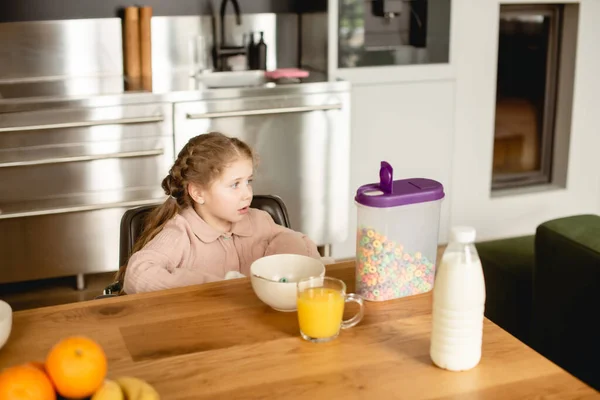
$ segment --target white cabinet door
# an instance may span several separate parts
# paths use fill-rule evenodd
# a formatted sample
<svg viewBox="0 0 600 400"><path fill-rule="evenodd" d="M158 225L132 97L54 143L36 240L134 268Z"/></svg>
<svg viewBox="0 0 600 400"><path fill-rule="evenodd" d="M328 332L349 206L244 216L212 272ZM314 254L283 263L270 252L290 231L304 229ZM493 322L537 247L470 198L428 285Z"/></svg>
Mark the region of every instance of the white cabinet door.
<svg viewBox="0 0 600 400"><path fill-rule="evenodd" d="M347 196L349 177L349 92L332 92L282 96L270 96L208 101L184 102L175 104L175 147L177 153L190 138L202 133L217 131L242 139L256 151L260 160L253 184L255 194L279 195L286 204L292 228L307 235L318 245L327 245L347 236L347 219L350 202Z"/></svg>

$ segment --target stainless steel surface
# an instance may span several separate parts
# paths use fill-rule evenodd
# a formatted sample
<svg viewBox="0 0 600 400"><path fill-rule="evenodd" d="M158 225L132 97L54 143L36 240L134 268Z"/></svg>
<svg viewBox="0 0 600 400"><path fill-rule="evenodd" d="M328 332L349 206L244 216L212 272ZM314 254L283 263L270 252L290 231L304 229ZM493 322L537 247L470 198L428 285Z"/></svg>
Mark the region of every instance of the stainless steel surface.
<svg viewBox="0 0 600 400"><path fill-rule="evenodd" d="M308 233L318 244L328 244L344 238L347 233L349 154L349 83L330 79L323 73L314 71L299 83L268 81L260 71L190 76L189 37L204 35L212 48L212 30L219 31L219 23L205 17L154 17L152 21L153 57L153 77L151 91L128 91L122 75L121 25L119 19L68 21L0 26L0 54L6 62L0 68L0 192L0 283L117 270L120 220L124 210L138 205L158 204L166 198L159 185L172 164L175 154L190 136L215 129L245 139L263 158L257 174L256 193L281 194L289 210L293 228ZM268 47L267 68L298 65L298 16L294 14L242 14L242 26L230 24L227 39L233 41L250 31L264 31ZM188 113L197 119L186 119Z"/></svg>
<svg viewBox="0 0 600 400"><path fill-rule="evenodd" d="M0 283L12 282L93 273L114 271L118 268L119 252L119 233L120 219L127 208L112 208L94 211L44 215L33 217L0 219Z"/></svg>
<svg viewBox="0 0 600 400"><path fill-rule="evenodd" d="M237 25L235 15L225 15L224 22L227 27L224 40L226 44L234 46L245 45L244 40L244 34L251 32L256 32L263 31L265 43L267 44L267 70L278 68L278 61L282 61L279 64L284 64L287 60L279 60L276 53L279 30L286 30L286 25L297 23L297 15L293 14L284 14L280 15L274 14L244 14L241 19L241 25ZM247 64L245 57L241 57L237 60L227 60L232 64L234 69L245 68ZM220 21L215 18L216 32L220 32ZM286 43L288 47L295 47L296 43L291 40ZM221 42L220 33L216 41ZM255 42L258 42L258 35L256 35ZM293 57L293 54L287 53L289 57Z"/></svg>
<svg viewBox="0 0 600 400"><path fill-rule="evenodd" d="M27 210L31 202L46 202L50 199L60 199L65 201L71 196L78 193L95 193L96 197L100 197L100 192L139 187L160 187L160 182L166 175L172 163L172 146L164 155L144 157L103 159L91 161L4 168L0 168L0 179L3 187L11 190L4 189L0 195L0 209L4 210L8 209ZM173 142L170 138L161 141L160 146Z"/></svg>
<svg viewBox="0 0 600 400"><path fill-rule="evenodd" d="M114 75L120 76L123 72L121 22L119 18L108 18L104 19L92 19L34 22L0 23L0 80L32 80L51 77L72 77Z"/></svg>
<svg viewBox="0 0 600 400"><path fill-rule="evenodd" d="M258 87L267 85L269 82L265 76L264 71L254 70L250 70L248 71L239 71L217 72L208 73L204 74L200 74L195 77L195 82L199 88L204 87L208 89L215 88L233 88Z"/></svg>
<svg viewBox="0 0 600 400"><path fill-rule="evenodd" d="M124 91L124 83L121 75L114 75L112 76L74 77L67 77L28 81L19 80L5 81L0 81L0 99L17 99L29 97L44 98L59 96L65 97L82 96L94 96L121 93Z"/></svg>
<svg viewBox="0 0 600 400"><path fill-rule="evenodd" d="M282 196L289 210L293 228L306 233L319 244L334 243L347 235L349 159L349 83L340 81L328 82L323 75L312 74L307 83L236 88L190 90L188 85L199 85L184 74L172 74L170 83L162 93L131 93L75 99L70 98L3 100L3 106L15 112L0 114L0 163L26 163L30 161L75 157L91 159L44 165L21 165L0 169L0 256L3 261L0 270L0 282L5 282L117 270L120 219L125 209L139 205L161 203L165 198L159 183L170 168L175 154L191 136L214 129L243 138L263 157L257 173L256 193L272 193ZM132 124L96 124L92 122L128 120L148 117L148 122ZM186 119L187 114L202 114L218 113L228 116L221 118ZM50 125L69 124L82 121L89 125L54 129L34 129ZM148 152L142 157L116 158L110 155L129 153ZM258 115L234 115L253 110L261 110ZM174 137L174 122L178 127Z"/></svg>
<svg viewBox="0 0 600 400"><path fill-rule="evenodd" d="M154 76L153 83L153 93L163 101L175 102L201 100L234 99L244 97L258 97L278 95L291 95L299 93L316 93L325 91L348 90L350 86L348 82L337 80L329 81L324 73L311 72L308 78L301 79L299 83L291 83L285 80L277 81L267 81L262 71L239 71L237 72L215 72L193 78L183 74L177 74ZM139 97L144 98L140 93Z"/></svg>
<svg viewBox="0 0 600 400"><path fill-rule="evenodd" d="M10 125L22 127L28 121L35 126L63 118L66 124L71 117L77 121L88 120L105 120L107 115L114 115L118 118L127 116L146 117L153 115L162 115L165 121L140 124L118 124L48 130L14 131L0 132L0 164L7 163L15 166L0 169L0 181L3 187L13 190L0 190L0 209L5 209L11 202L23 208L28 201L44 201L51 198L59 198L77 193L99 192L137 187L157 187L173 162L172 105L150 105L85 109L25 112L1 115L3 121ZM43 163L55 159L81 159L77 161L55 163ZM133 157L121 157L120 155L133 155Z"/></svg>
<svg viewBox="0 0 600 400"><path fill-rule="evenodd" d="M206 47L209 52L208 57L212 64L212 54L210 54L213 44L213 38L211 17L207 16L186 16L168 17L154 16L151 21L152 49L152 61L153 75L157 76L161 74L165 74L169 75L174 71L181 71L189 75L193 75L192 66L193 62L190 51L190 39L196 36L201 36L205 38L206 42Z"/></svg>
<svg viewBox="0 0 600 400"><path fill-rule="evenodd" d="M114 203L108 208L66 209L62 212L32 213L28 216L23 215L12 218L5 218L4 214L0 214L0 255L2 259L0 266L0 283L4 283L72 275L115 271L118 267L119 251L119 229L121 216L129 208L140 205L155 204L165 199L156 197L143 200ZM133 199L134 194L128 196Z"/></svg>
<svg viewBox="0 0 600 400"><path fill-rule="evenodd" d="M167 103L85 108L70 108L0 114L0 183L0 230L9 232L17 237L5 239L0 245L0 282L109 271L114 271L118 266L119 228L120 218L125 209L139 205L156 204L165 200L160 184L173 162L172 105Z"/></svg>
<svg viewBox="0 0 600 400"><path fill-rule="evenodd" d="M84 97L124 93L121 19L111 18L15 23L0 23L0 68L0 99L20 99L28 97ZM207 41L207 51L211 52L214 40L213 28L217 33L220 23L206 16L152 17L152 56L154 76L160 81L162 75L170 76L174 70L190 76L192 64L190 57L190 37L202 35ZM270 70L280 66L297 66L298 18L297 14L242 14L242 26L233 25L234 15L225 15L225 21L231 29L226 32L226 40L242 42L242 35L250 31L264 31L267 48L267 65ZM242 60L241 64L245 66L246 62ZM212 63L212 53L209 57Z"/></svg>
<svg viewBox="0 0 600 400"><path fill-rule="evenodd" d="M261 160L255 175L254 192L281 195L289 211L292 228L306 234L319 245L331 244L345 239L348 233L350 132L349 121L350 93L338 91L311 94L252 97L223 100L188 102L176 103L174 111L175 152L179 150L192 137L202 132L217 131L239 137L255 149ZM188 115L195 116L191 120Z"/></svg>
<svg viewBox="0 0 600 400"><path fill-rule="evenodd" d="M216 40L220 40L220 23L217 17L214 22L210 16L169 16L169 17L152 17L152 57L154 76L158 73L165 73L170 74L174 71L183 71L193 76L192 61L190 54L190 39L195 36L204 36L207 50L211 52L215 42L214 33L218 35ZM225 42L243 44L243 34L252 31L264 31L267 48L267 69L274 69L278 67L289 67L298 65L298 14L282 14L260 13L258 14L245 14L241 16L242 24L237 26L234 15L226 15L224 21L227 26ZM213 63L212 53L207 55ZM245 65L245 60L238 61Z"/></svg>
<svg viewBox="0 0 600 400"><path fill-rule="evenodd" d="M5 219L11 219L27 217L32 217L46 215L52 215L72 213L120 208L129 208L141 206L158 204L166 200L166 197L152 197L141 200L126 200L108 203L93 203L93 201L98 201L98 196L94 199L90 199L88 203L74 206L63 205L62 207L51 207L44 209L35 209L28 211L9 212L5 214L0 209L0 220ZM163 193L154 193L155 196ZM108 197L103 192L104 197Z"/></svg>
<svg viewBox="0 0 600 400"><path fill-rule="evenodd" d="M19 167L25 166L42 165L56 164L73 162L90 161L120 158L127 158L151 156L155 156L164 154L164 149L159 149L155 150L150 150L126 152L112 153L97 155L90 155L66 157L39 159L23 161L5 162L0 162L0 168Z"/></svg>
<svg viewBox="0 0 600 400"><path fill-rule="evenodd" d="M185 118L190 119L220 118L249 116L268 115L298 113L315 111L336 110L342 109L343 105L341 104L326 104L324 105L305 106L259 109L234 111L197 114L187 114Z"/></svg>
<svg viewBox="0 0 600 400"><path fill-rule="evenodd" d="M165 118L162 116L151 116L149 117L128 118L90 121L79 121L59 123L39 125L34 125L0 128L0 132L19 131L45 130L52 129L87 127L105 125L110 125L119 124L123 125L128 124L139 124L151 122L162 122Z"/></svg>
<svg viewBox="0 0 600 400"><path fill-rule="evenodd" d="M184 101L228 99L233 99L249 97L278 96L318 93L333 91L347 91L351 88L349 82L336 79L330 81L324 73L311 71L309 77L301 80L301 83L271 82L262 85L254 86L210 88L204 83L216 78L206 77L198 79L189 76L187 70L153 75L152 92L123 92L111 94L101 94L81 96L72 96L65 92L57 92L50 96L40 97L35 95L38 87L34 86L27 88L30 92L24 91L22 98L0 99L0 126L7 126L3 119L7 113L36 110L49 110L73 108L86 108L140 104L173 103ZM0 85L0 94L3 86ZM260 74L260 71L253 71Z"/></svg>
<svg viewBox="0 0 600 400"><path fill-rule="evenodd" d="M57 107L51 102L45 102L39 99L37 104L45 104L47 109L40 109L39 111L25 112L0 113L0 128L3 132L14 131L21 131L44 130L58 128L68 129L82 127L90 127L94 129L99 129L103 126L117 125L122 126L131 126L149 124L163 127L170 126L171 107L160 103L103 106L102 102L92 107Z"/></svg>

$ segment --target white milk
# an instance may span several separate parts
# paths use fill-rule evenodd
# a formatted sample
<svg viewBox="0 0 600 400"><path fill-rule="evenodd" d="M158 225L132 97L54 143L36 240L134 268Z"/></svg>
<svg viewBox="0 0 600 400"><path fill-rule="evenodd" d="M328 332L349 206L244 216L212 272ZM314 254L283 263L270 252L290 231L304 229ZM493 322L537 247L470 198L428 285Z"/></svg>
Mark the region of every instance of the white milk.
<svg viewBox="0 0 600 400"><path fill-rule="evenodd" d="M485 298L485 283L481 264L474 245L475 235L474 229L458 227L453 229L452 238L441 260L434 283L433 296L432 331L431 337L430 356L433 362L441 368L454 371L468 370L476 366L481 358L482 338Z"/></svg>

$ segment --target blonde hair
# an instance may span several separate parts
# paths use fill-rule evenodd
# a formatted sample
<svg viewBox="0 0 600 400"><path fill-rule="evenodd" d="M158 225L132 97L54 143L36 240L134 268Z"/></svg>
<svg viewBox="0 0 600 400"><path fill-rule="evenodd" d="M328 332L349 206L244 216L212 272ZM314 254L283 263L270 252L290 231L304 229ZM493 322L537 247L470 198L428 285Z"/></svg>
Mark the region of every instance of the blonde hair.
<svg viewBox="0 0 600 400"><path fill-rule="evenodd" d="M249 159L255 164L257 160L253 150L244 142L236 138L230 138L219 132L212 132L191 138L179 153L177 158L166 177L162 180L162 187L165 193L171 197L151 212L146 219L142 233L132 249L132 254L140 250L162 230L165 224L183 209L193 206L193 201L187 190L189 182L206 187L210 186L221 174L228 165L239 159ZM122 282L124 278L127 264L121 266L116 276L117 282Z"/></svg>

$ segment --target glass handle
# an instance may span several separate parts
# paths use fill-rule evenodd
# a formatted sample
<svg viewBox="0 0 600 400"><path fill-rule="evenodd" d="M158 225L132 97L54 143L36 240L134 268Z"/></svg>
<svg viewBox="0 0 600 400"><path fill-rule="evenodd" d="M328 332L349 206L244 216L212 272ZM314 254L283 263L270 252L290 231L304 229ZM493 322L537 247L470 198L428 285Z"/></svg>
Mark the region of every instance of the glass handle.
<svg viewBox="0 0 600 400"><path fill-rule="evenodd" d="M359 305L359 311L355 316L348 320L342 321L341 328L343 329L347 329L352 327L359 323L362 319L364 315L364 303L362 298L353 293L346 295L345 299L345 303L354 302Z"/></svg>

